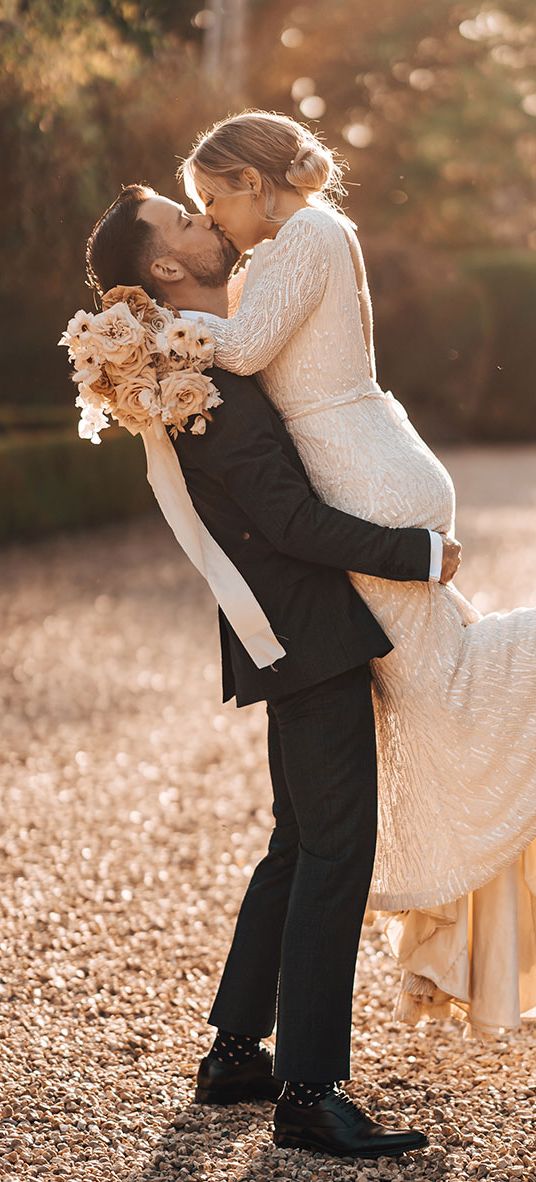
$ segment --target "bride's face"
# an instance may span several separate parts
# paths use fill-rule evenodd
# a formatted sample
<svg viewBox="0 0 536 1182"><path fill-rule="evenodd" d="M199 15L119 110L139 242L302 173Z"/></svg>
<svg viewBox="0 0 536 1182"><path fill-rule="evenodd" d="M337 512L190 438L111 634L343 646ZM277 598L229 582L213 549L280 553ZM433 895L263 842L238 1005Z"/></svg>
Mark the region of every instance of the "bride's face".
<svg viewBox="0 0 536 1182"><path fill-rule="evenodd" d="M224 235L240 253L250 249L266 237L266 222L263 216L265 203L261 193L257 194L255 186L244 181L245 192L236 191L221 177L222 192L214 196L203 191L201 183L198 189L199 196L204 205L206 214L210 214L216 224Z"/></svg>

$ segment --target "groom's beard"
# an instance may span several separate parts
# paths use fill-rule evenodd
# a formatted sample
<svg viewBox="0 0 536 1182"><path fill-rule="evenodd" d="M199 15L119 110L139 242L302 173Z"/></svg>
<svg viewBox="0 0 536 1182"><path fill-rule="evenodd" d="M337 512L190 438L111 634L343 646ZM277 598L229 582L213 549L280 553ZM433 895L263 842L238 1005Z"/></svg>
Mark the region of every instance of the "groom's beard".
<svg viewBox="0 0 536 1182"><path fill-rule="evenodd" d="M240 255L238 251L220 231L212 230L211 232L214 236L214 245L210 253L189 255L181 260L187 268L193 278L201 286L212 288L219 288L225 286L232 270Z"/></svg>

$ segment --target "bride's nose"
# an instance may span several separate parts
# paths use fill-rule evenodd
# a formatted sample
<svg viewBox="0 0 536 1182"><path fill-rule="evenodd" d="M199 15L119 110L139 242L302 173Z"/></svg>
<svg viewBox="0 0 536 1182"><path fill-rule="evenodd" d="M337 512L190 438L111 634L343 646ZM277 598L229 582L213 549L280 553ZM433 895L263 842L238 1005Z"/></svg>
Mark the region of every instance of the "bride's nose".
<svg viewBox="0 0 536 1182"><path fill-rule="evenodd" d="M200 213L196 215L193 215L198 225L202 226L204 228L208 229L212 229L214 223L211 214L202 214Z"/></svg>

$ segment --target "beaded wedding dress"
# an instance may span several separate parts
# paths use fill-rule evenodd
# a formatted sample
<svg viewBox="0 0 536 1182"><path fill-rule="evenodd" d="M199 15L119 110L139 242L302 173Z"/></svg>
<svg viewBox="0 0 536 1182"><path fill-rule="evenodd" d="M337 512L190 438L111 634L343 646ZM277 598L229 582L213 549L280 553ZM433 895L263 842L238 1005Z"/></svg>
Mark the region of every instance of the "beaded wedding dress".
<svg viewBox="0 0 536 1182"><path fill-rule="evenodd" d="M450 584L393 582L350 572L349 577L394 644L392 653L371 662L378 751L379 832L368 908L379 911L393 952L403 971L394 1016L413 1022L424 1016L456 1016L466 1020L465 1032L483 1036L516 1025L536 1004L536 608L483 615ZM216 341L216 364L240 374L258 373L266 393L283 418L318 495L331 506L384 525L427 527L454 535L455 491L449 474L410 423L402 404L376 382L371 304L361 248L350 222L323 206L307 206L288 219L273 239L260 243L234 289L230 320L204 316Z"/></svg>

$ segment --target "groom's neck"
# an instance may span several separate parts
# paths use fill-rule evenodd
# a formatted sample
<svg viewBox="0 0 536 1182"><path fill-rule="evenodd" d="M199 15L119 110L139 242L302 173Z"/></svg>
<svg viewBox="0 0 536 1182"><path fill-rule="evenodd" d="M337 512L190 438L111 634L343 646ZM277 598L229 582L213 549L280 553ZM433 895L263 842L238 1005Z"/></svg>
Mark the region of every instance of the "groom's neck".
<svg viewBox="0 0 536 1182"><path fill-rule="evenodd" d="M227 285L219 288L210 288L202 286L193 287L174 293L171 301L178 310L186 310L212 313L223 318L228 318L228 298Z"/></svg>

